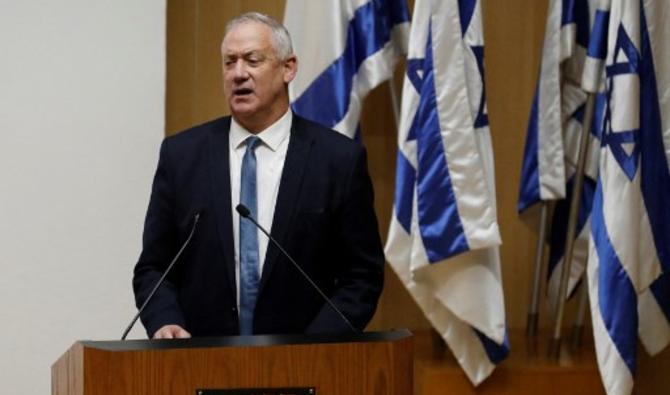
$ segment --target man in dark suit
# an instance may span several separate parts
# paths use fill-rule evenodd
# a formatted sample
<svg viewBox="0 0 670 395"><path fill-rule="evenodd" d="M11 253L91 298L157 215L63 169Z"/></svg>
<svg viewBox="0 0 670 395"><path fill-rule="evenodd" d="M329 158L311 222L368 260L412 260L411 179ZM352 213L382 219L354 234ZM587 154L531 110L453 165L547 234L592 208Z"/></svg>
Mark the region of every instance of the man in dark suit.
<svg viewBox="0 0 670 395"><path fill-rule="evenodd" d="M294 115L289 108L288 84L295 76L297 64L286 29L275 20L261 14L251 13L240 16L229 23L222 44L224 90L232 115L206 123L165 139L162 145L145 224L142 253L135 268L133 283L138 307L143 302L191 230L195 213L202 213L193 238L175 267L140 317L150 337L161 338L247 334L307 333L345 333L352 330L317 293L274 245L245 218L241 218L233 209L240 202L249 207L253 216L271 233L357 329L362 330L372 317L382 288L384 259L373 206L373 193L363 147L338 133Z"/></svg>

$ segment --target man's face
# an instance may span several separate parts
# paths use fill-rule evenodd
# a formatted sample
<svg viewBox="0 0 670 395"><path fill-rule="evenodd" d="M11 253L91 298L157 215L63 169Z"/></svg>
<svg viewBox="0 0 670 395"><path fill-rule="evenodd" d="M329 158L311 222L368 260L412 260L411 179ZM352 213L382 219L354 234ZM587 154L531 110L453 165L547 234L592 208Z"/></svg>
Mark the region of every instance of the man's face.
<svg viewBox="0 0 670 395"><path fill-rule="evenodd" d="M231 112L237 121L250 131L255 132L261 131L278 119L288 109L288 95L286 91L286 85L294 78L296 70L296 60L293 55L286 60L279 60L272 45L271 29L263 24L255 22L247 22L238 25L228 32L224 39L221 47L223 63L224 93L229 105Z"/></svg>

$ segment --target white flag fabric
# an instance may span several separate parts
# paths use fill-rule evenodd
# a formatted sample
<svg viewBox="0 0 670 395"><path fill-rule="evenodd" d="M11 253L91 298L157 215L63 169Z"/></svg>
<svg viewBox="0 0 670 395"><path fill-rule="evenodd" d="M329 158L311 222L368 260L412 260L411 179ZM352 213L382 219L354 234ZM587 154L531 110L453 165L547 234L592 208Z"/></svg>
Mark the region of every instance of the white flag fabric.
<svg viewBox="0 0 670 395"><path fill-rule="evenodd" d="M611 0L600 2L589 47L589 66L585 71L584 87L596 90L602 83L606 94L605 122L601 138L599 170L592 213L588 270L592 320L598 362L604 386L608 394L631 394L633 386L636 362L637 336L652 356L670 343L670 212L667 208L670 190L670 25L667 21L670 10L670 3L666 1L636 0ZM597 80L603 74L604 81Z"/></svg>
<svg viewBox="0 0 670 395"><path fill-rule="evenodd" d="M299 115L334 129L352 138L356 135L363 100L369 91L392 76L397 62L406 52L409 24L409 14L405 0L287 0L285 11L284 23L292 37L295 52L299 61L297 77L289 84L289 93L293 111Z"/></svg>
<svg viewBox="0 0 670 395"><path fill-rule="evenodd" d="M416 0L412 22L406 76L404 81L397 162L395 204L386 247L387 259L433 326L443 337L473 384L480 384L509 353L498 247L500 238L497 222L492 150L488 125L483 76L484 47L480 3L475 0Z"/></svg>

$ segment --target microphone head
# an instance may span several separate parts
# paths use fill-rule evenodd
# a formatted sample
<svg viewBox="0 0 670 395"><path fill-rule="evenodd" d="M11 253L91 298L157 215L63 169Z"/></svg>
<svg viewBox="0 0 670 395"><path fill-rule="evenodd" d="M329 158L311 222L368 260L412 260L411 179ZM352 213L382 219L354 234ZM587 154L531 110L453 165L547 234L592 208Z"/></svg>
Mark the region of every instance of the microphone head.
<svg viewBox="0 0 670 395"><path fill-rule="evenodd" d="M243 217L246 218L250 215L250 211L246 206L242 204L238 204L236 207L236 211Z"/></svg>

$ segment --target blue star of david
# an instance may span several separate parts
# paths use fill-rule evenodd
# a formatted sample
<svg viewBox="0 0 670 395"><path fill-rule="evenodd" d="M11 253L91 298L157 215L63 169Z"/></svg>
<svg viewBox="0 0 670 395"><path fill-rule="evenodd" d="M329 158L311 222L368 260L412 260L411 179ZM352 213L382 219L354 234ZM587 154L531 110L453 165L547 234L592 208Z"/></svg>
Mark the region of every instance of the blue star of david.
<svg viewBox="0 0 670 395"><path fill-rule="evenodd" d="M606 66L606 77L608 81L607 88L607 104L603 134L602 145L608 146L618 164L629 179L632 180L637 172L640 152L639 143L639 139L640 129L624 130L613 131L611 121L611 109L612 93L617 76L634 74L639 76L639 66L640 54L621 24L618 30L614 54L615 63L610 65ZM616 63L616 60L622 50L629 61ZM633 146L632 150L628 154L624 148L624 144Z"/></svg>
<svg viewBox="0 0 670 395"><path fill-rule="evenodd" d="M476 128L484 127L489 125L488 115L485 112L486 97L484 79L484 46L471 46L471 49L476 59L479 73L482 83L482 93L480 96L480 101L477 114L473 126ZM430 64L426 64L426 58L413 58L407 60L407 76L416 91L421 94L424 81L433 71L432 66L432 58ZM407 141L411 141L416 139L415 128L410 128ZM429 44L430 46L430 37Z"/></svg>

